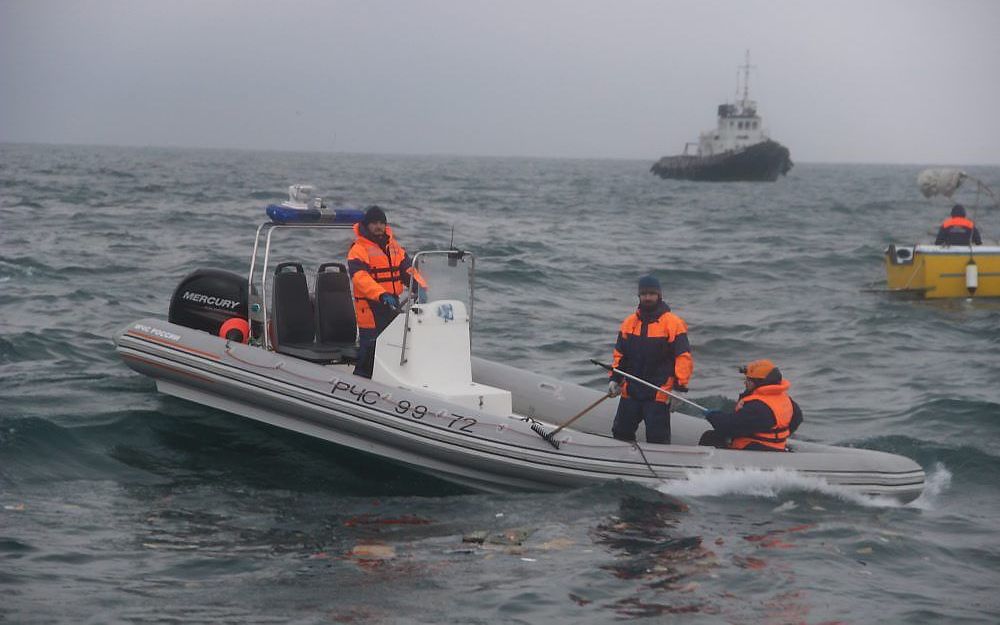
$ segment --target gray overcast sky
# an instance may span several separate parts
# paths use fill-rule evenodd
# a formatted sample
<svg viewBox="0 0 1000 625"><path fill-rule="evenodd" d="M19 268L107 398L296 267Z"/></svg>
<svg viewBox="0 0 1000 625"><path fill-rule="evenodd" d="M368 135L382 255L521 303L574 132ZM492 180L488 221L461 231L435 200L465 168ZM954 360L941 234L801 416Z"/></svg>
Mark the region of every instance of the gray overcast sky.
<svg viewBox="0 0 1000 625"><path fill-rule="evenodd" d="M287 0L268 2L249 0L0 0L0 141L207 147L388 153L653 158L678 152L701 131L714 126L716 106L735 94L737 68L749 48L752 56L751 90L773 138L787 145L796 161L966 164L1000 164L1000 2L993 0L730 0Z"/></svg>

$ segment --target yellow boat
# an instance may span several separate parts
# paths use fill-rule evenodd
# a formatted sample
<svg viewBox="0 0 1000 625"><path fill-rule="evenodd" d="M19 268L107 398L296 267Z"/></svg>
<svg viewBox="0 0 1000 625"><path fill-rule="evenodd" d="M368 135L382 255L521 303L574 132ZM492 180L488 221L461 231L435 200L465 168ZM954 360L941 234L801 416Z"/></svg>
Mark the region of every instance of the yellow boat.
<svg viewBox="0 0 1000 625"><path fill-rule="evenodd" d="M926 244L908 245L892 244L885 252L885 261L888 289L892 291L907 292L929 298L1000 297L1000 246L988 245L962 246L943 246Z"/></svg>
<svg viewBox="0 0 1000 625"><path fill-rule="evenodd" d="M884 252L888 291L907 293L928 298L967 298L1000 297L1000 245L951 245L919 244L905 245L891 244ZM942 196L949 199L966 180L976 182L977 205L980 197L989 196L1000 207L997 197L991 189L981 181L960 170L950 169L926 169L919 174L917 180L921 192L925 197Z"/></svg>

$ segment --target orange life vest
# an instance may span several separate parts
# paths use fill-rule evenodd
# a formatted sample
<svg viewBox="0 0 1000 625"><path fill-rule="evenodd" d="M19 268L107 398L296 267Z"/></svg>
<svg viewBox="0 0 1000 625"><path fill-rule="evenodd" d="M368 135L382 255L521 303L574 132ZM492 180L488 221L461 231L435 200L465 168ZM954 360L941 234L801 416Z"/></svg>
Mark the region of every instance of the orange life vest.
<svg viewBox="0 0 1000 625"><path fill-rule="evenodd" d="M776 384L760 386L737 402L734 410L739 411L745 403L755 400L761 401L768 406L775 418L776 424L772 429L745 437L734 438L730 446L734 449L742 449L753 443L760 444L776 450L783 451L790 433L789 427L793 416L793 407L792 402L787 393L790 383L786 380Z"/></svg>
<svg viewBox="0 0 1000 625"><path fill-rule="evenodd" d="M372 329L376 327L375 318L369 301L377 302L382 294L388 293L398 297L403 291L404 287L400 265L406 257L405 249L395 240L390 227L386 227L387 244L385 250L375 242L362 235L360 229L363 224L354 224L356 238L348 254L349 266L353 261L368 267L352 273L352 283L356 315L358 327L362 329Z"/></svg>
<svg viewBox="0 0 1000 625"><path fill-rule="evenodd" d="M620 335L629 339L632 350L644 350L649 359L658 361L658 371L627 371L639 377L645 376L646 381L658 386L663 390L655 393L654 400L663 403L668 402L670 398L664 391L670 390L677 384L688 385L693 369L693 359L688 349L674 356L666 356L667 349L672 352L674 343L679 335L686 335L687 327L684 321L678 316L670 312L669 308L656 319L645 324L645 332L643 332L643 321L638 313L633 313L624 320L620 328ZM621 354L616 347L613 353L613 366L617 368L621 365L623 358L627 361L630 355ZM632 381L625 379L622 384L622 397L629 398ZM649 351L655 352L659 357L654 358ZM636 354L630 356L635 359Z"/></svg>
<svg viewBox="0 0 1000 625"><path fill-rule="evenodd" d="M945 229L948 229L952 227L963 227L971 232L974 228L974 222L964 217L956 217L950 217L944 220L941 227Z"/></svg>

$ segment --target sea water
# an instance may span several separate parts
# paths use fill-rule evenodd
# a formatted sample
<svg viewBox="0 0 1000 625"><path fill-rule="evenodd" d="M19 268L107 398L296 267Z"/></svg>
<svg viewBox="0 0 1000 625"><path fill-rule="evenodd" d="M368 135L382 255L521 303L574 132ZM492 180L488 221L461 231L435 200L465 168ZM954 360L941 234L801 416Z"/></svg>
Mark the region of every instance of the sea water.
<svg viewBox="0 0 1000 625"><path fill-rule="evenodd" d="M25 623L602 623L631 618L704 623L996 623L999 572L1000 301L913 301L865 290L882 280L882 251L888 243L927 241L948 207L921 198L914 182L921 165L799 165L774 184L666 182L648 173L649 161L393 156L92 147L0 145L0 621ZM187 272L203 266L246 272L255 228L293 183L308 183L332 203L383 206L400 241L412 252L454 244L477 254L474 350L479 355L600 389L606 378L588 359L608 359L619 323L635 307L636 278L651 271L661 279L668 304L687 322L696 367L689 397L714 406L732 400L742 387L737 365L764 356L779 364L805 414L800 439L882 450L915 458L929 475L924 495L911 504L861 497L801 475L732 470L691 473L690 480L653 489L620 483L549 494L490 495L471 492L378 459L163 395L116 357L111 336L144 315L165 317L172 289ZM987 240L1000 237L1000 215L983 211L975 216ZM1000 167L970 168L969 172L1000 188Z"/></svg>

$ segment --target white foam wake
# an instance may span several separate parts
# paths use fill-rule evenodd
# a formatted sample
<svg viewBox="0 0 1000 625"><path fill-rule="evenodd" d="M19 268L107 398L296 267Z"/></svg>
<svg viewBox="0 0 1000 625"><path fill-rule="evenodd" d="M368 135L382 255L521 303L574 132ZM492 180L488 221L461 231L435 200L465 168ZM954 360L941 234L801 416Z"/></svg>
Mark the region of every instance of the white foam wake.
<svg viewBox="0 0 1000 625"><path fill-rule="evenodd" d="M766 470L751 468L735 468L692 470L687 473L688 481L674 480L665 482L657 488L661 492L674 496L709 497L728 495L738 495L773 499L791 492L815 492L867 507L915 507L921 509L932 509L936 498L950 485L951 473L942 465L938 464L927 476L924 493L914 502L905 505L892 497L864 495L844 486L832 485L823 479L784 469Z"/></svg>
<svg viewBox="0 0 1000 625"><path fill-rule="evenodd" d="M942 463L938 462L926 473L924 490L920 497L919 497L907 506L925 510L929 510L937 508L941 496L950 488L952 479L952 474Z"/></svg>

